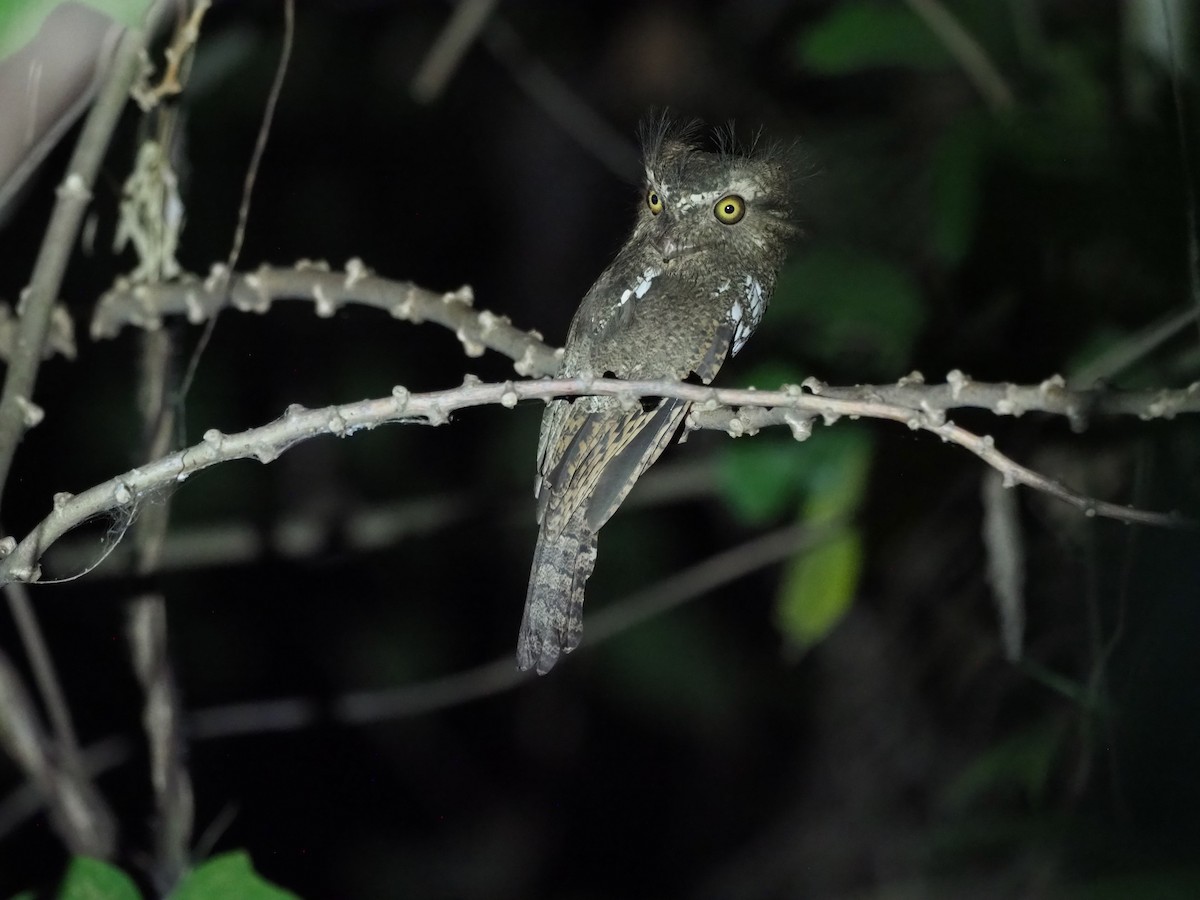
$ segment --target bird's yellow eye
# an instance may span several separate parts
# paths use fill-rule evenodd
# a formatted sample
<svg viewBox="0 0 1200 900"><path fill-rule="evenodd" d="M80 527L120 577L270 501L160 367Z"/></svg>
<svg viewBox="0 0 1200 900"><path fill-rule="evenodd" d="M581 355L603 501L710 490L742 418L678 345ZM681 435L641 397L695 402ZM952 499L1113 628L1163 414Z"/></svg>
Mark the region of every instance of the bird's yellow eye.
<svg viewBox="0 0 1200 900"><path fill-rule="evenodd" d="M714 214L721 223L728 225L736 224L742 219L745 213L745 206L742 197L735 194L730 194L718 201L714 208Z"/></svg>
<svg viewBox="0 0 1200 900"><path fill-rule="evenodd" d="M663 210L664 206L661 196L655 189L650 188L647 193L646 198L647 205L653 215L657 215Z"/></svg>

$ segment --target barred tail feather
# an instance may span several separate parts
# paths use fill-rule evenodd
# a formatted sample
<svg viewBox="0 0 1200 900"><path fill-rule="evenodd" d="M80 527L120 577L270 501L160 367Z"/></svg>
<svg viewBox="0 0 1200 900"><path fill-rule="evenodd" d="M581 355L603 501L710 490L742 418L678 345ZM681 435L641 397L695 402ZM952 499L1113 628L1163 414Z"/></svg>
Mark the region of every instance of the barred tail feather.
<svg viewBox="0 0 1200 900"><path fill-rule="evenodd" d="M583 515L578 515L559 534L549 535L544 525L539 534L517 647L517 666L523 671L535 667L538 675L544 675L554 666L561 653L568 653L579 645L582 634L582 616L585 584L593 569L596 556L597 534L583 522Z"/></svg>

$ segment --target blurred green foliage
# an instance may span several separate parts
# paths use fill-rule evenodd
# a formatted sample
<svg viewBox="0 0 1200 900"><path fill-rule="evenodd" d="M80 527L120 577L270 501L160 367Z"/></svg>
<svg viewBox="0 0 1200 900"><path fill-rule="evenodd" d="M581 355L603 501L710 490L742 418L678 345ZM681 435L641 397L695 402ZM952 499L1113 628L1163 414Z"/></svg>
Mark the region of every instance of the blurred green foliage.
<svg viewBox="0 0 1200 900"><path fill-rule="evenodd" d="M57 7L64 5L63 0L0 0L0 60L21 49L36 35L46 17ZM131 26L139 24L150 5L151 0L79 0L84 4L111 18L119 24Z"/></svg>
<svg viewBox="0 0 1200 900"><path fill-rule="evenodd" d="M297 896L265 881L254 870L248 855L240 850L222 854L199 864L189 872L169 895L170 900L280 900L298 900ZM57 895L57 900L141 900L142 895L127 874L111 864L89 857L77 857L71 860Z"/></svg>
<svg viewBox="0 0 1200 900"><path fill-rule="evenodd" d="M843 364L852 359L861 367L862 378L893 378L910 362L913 346L926 317L925 300L912 274L879 256L856 248L816 245L805 249L781 271L778 291L787 298L773 310L771 328L788 331L793 343L808 359L821 364Z"/></svg>
<svg viewBox="0 0 1200 900"><path fill-rule="evenodd" d="M786 566L776 600L776 621L787 642L795 649L804 650L821 640L846 612L855 596L863 562L863 539L854 520L866 493L873 440L869 431L843 425L835 429L819 429L799 447L795 441L771 434L737 442L726 453L718 476L724 497L738 516L748 523L761 525L797 510L799 521L810 528L814 545L792 559Z"/></svg>
<svg viewBox="0 0 1200 900"><path fill-rule="evenodd" d="M297 895L264 881L255 871L248 854L241 851L231 851L207 860L193 868L171 894L170 900L227 900L235 897L241 900L298 900Z"/></svg>
<svg viewBox="0 0 1200 900"><path fill-rule="evenodd" d="M86 857L76 857L70 862L58 894L58 900L141 900L141 894L129 876L119 869L103 861Z"/></svg>
<svg viewBox="0 0 1200 900"><path fill-rule="evenodd" d="M851 2L838 5L820 22L803 33L797 45L797 61L808 70L824 75L847 75L870 67L893 66L920 69L941 69L952 65L952 59L943 45L908 7L894 2Z"/></svg>

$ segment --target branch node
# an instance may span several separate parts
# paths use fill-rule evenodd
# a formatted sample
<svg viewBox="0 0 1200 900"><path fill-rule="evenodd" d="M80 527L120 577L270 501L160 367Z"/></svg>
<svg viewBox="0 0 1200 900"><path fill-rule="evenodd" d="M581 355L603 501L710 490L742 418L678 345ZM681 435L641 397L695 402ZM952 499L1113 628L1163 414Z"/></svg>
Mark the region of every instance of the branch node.
<svg viewBox="0 0 1200 900"><path fill-rule="evenodd" d="M1055 394L1060 393L1066 389L1066 382L1062 375L1055 374L1041 382L1038 387L1039 392L1044 398L1048 398Z"/></svg>
<svg viewBox="0 0 1200 900"><path fill-rule="evenodd" d="M472 287L468 284L464 284L455 291L443 294L442 299L443 303L447 304L458 303L468 307L472 307L475 299Z"/></svg>
<svg viewBox="0 0 1200 900"><path fill-rule="evenodd" d="M405 386L397 385L392 388L391 392L396 408L399 413L403 413L407 408L411 395L409 390Z"/></svg>
<svg viewBox="0 0 1200 900"><path fill-rule="evenodd" d="M207 317L206 311L198 293L194 289L190 289L185 293L184 300L185 312L187 320L190 324L197 325L204 321Z"/></svg>
<svg viewBox="0 0 1200 900"><path fill-rule="evenodd" d="M535 362L535 349L533 345L527 346L520 359L514 361L514 369L517 374L526 377L532 376L537 370L537 366Z"/></svg>
<svg viewBox="0 0 1200 900"><path fill-rule="evenodd" d="M478 319L481 337L486 337L501 325L511 324L507 316L498 316L487 310L483 310L478 315Z"/></svg>
<svg viewBox="0 0 1200 900"><path fill-rule="evenodd" d="M34 428L44 420L44 409L27 398L22 396L16 396L15 402L21 414L23 423L26 430Z"/></svg>
<svg viewBox="0 0 1200 900"><path fill-rule="evenodd" d="M218 429L212 428L204 432L202 439L206 445L214 450L220 450L224 439L224 435Z"/></svg>
<svg viewBox="0 0 1200 900"><path fill-rule="evenodd" d="M946 375L946 381L950 388L952 399L956 401L960 399L962 391L971 384L971 378L961 371L957 369L953 369Z"/></svg>
<svg viewBox="0 0 1200 900"><path fill-rule="evenodd" d="M264 314L269 311L271 304L271 295L266 284L266 278L269 273L264 265L253 273L249 273L244 276L242 282L251 292L250 296L240 299L236 296L230 298L234 307L240 311ZM318 316L320 312L318 307Z"/></svg>
<svg viewBox="0 0 1200 900"><path fill-rule="evenodd" d="M641 404L640 399L632 390L621 390L615 395L619 406L624 412L630 412L640 408Z"/></svg>
<svg viewBox="0 0 1200 900"><path fill-rule="evenodd" d="M922 399L919 405L919 407L927 424L937 427L944 424L946 420L946 414L944 409L933 407L926 399Z"/></svg>
<svg viewBox="0 0 1200 900"><path fill-rule="evenodd" d="M61 200L74 200L84 203L89 202L93 195L87 185L87 181L77 172L70 172L55 192Z"/></svg>
<svg viewBox="0 0 1200 900"><path fill-rule="evenodd" d="M787 411L784 416L784 421L789 427L793 437L796 441L801 442L805 441L812 435L813 427L812 417L807 415L802 415L793 411Z"/></svg>
<svg viewBox="0 0 1200 900"><path fill-rule="evenodd" d="M347 290L351 289L360 282L371 276L373 273L363 262L361 258L353 257L346 262L345 269L346 276L344 282L344 286Z"/></svg>
<svg viewBox="0 0 1200 900"><path fill-rule="evenodd" d="M822 394L826 386L824 382L812 376L810 376L801 383L801 387L808 390L811 393L818 396Z"/></svg>
<svg viewBox="0 0 1200 900"><path fill-rule="evenodd" d="M918 370L914 370L907 375L901 377L897 382L897 387L905 387L913 385L925 385L925 376Z"/></svg>
<svg viewBox="0 0 1200 900"><path fill-rule="evenodd" d="M230 269L223 263L219 262L215 262L210 267L209 274L203 284L205 291L209 293L217 293L227 281Z"/></svg>
<svg viewBox="0 0 1200 900"><path fill-rule="evenodd" d="M486 349L484 345L474 338L466 333L465 329L460 326L455 333L457 338L463 346L465 355L470 358L477 358L483 355Z"/></svg>
<svg viewBox="0 0 1200 900"><path fill-rule="evenodd" d="M55 512L61 512L63 508L74 496L74 494L67 492L58 492L53 495L53 508Z"/></svg>
<svg viewBox="0 0 1200 900"><path fill-rule="evenodd" d="M326 293L323 286L320 282L315 282L312 289L312 295L314 300L316 315L320 318L330 318L336 313L336 304Z"/></svg>

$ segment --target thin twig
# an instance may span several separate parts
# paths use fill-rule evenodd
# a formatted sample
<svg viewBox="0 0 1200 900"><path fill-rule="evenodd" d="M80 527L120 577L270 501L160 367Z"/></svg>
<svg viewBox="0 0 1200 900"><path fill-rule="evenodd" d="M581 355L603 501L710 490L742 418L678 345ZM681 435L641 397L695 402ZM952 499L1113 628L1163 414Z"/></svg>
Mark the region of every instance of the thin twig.
<svg viewBox="0 0 1200 900"><path fill-rule="evenodd" d="M285 26L281 52L250 161L245 175L234 235L224 272L229 273L235 269L243 246L251 205L253 191L290 61L294 40L295 23L294 0L283 0ZM187 396L201 358L211 338L217 320L214 316L208 323L191 355L181 383L180 398ZM220 286L220 293L225 294L228 290L227 274Z"/></svg>
<svg viewBox="0 0 1200 900"><path fill-rule="evenodd" d="M1013 93L985 50L944 5L936 0L906 0L907 4L925 23L957 61L969 79L993 111L1005 109L1014 103Z"/></svg>
<svg viewBox="0 0 1200 900"><path fill-rule="evenodd" d="M518 670L510 653L486 665L416 685L346 694L327 705L302 697L224 706L192 712L189 731L197 740L274 731L291 731L327 722L362 724L395 720L433 712L504 692L530 679L533 674ZM754 572L789 558L809 543L811 533L799 526L790 526L756 538L715 555L600 610L590 618L583 646L589 648L605 642L648 620Z"/></svg>
<svg viewBox="0 0 1200 900"><path fill-rule="evenodd" d="M79 745L70 714L70 709L57 676L49 650L35 616L27 585L12 582L4 587L10 603L10 608L33 672L33 676L49 718L59 754L65 766L77 774L82 772L79 756Z"/></svg>
<svg viewBox="0 0 1200 900"><path fill-rule="evenodd" d="M412 81L410 92L416 101L423 104L431 103L440 96L451 76L458 67L469 48L474 44L499 0L461 0L456 5L450 18L424 59Z"/></svg>
<svg viewBox="0 0 1200 900"><path fill-rule="evenodd" d="M1087 388L1098 382L1110 380L1148 356L1194 321L1200 322L1200 296L1194 306L1168 315L1129 335L1094 359L1069 374L1067 379L1069 386Z"/></svg>
<svg viewBox="0 0 1200 900"><path fill-rule="evenodd" d="M6 657L0 653L0 744L33 785L41 803L49 807L54 828L72 853L109 858L116 848L116 827L114 817L86 774L79 775L59 763L52 742L44 733L32 700L24 688L21 678Z"/></svg>
<svg viewBox="0 0 1200 900"><path fill-rule="evenodd" d="M498 16L492 16L482 36L482 43L503 67L507 69L515 84L587 153L622 180L635 180L642 169L636 148L616 130L546 64L531 54L517 31Z"/></svg>
<svg viewBox="0 0 1200 900"><path fill-rule="evenodd" d="M359 725L423 715L502 693L534 677L517 669L512 655L507 653L490 663L445 677L403 687L348 693L328 703L305 696L217 706L193 711L187 716L186 731L193 741L205 741L247 735L296 731L331 722L348 725ZM798 526L789 526L728 549L600 609L591 617L584 647L595 647L654 617L766 567L784 561L818 538ZM40 809L44 800L27 782L0 802L0 841ZM111 736L84 751L89 773L92 777L126 762L132 753L129 740Z"/></svg>

